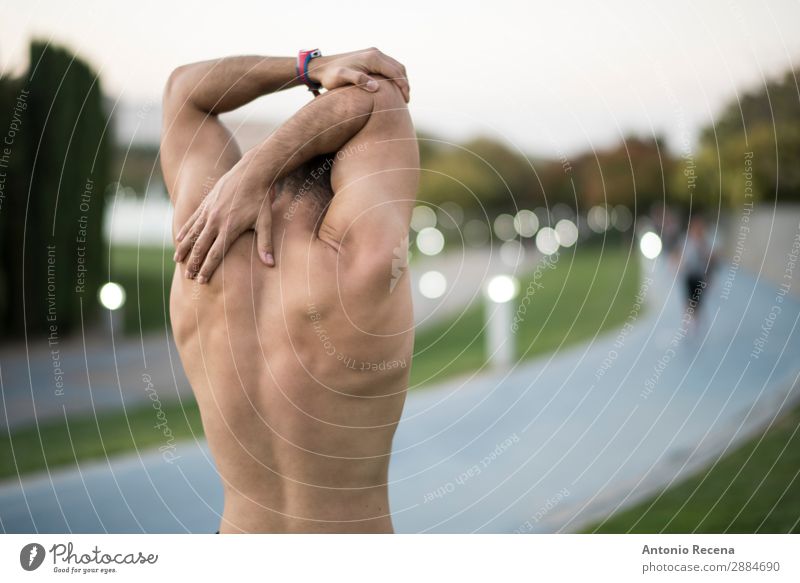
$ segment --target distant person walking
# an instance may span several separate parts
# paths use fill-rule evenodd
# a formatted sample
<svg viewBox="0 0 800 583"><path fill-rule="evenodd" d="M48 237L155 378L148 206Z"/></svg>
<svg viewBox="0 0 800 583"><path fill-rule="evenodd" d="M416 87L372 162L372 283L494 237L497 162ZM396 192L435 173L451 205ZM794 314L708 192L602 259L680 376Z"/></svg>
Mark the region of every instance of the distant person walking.
<svg viewBox="0 0 800 583"><path fill-rule="evenodd" d="M682 249L676 248L679 272L684 280L686 297L685 304L685 310L687 317L693 321L698 317L704 291L708 285L713 265L713 246L709 241L705 221L699 217L695 217L690 220L687 230L685 243Z"/></svg>

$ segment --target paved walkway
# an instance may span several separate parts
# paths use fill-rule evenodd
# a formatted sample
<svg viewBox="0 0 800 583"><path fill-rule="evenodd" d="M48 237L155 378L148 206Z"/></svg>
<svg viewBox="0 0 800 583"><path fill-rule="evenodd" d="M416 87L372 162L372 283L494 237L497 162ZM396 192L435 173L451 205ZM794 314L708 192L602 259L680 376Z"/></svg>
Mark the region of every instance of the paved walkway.
<svg viewBox="0 0 800 583"><path fill-rule="evenodd" d="M680 327L682 285L662 260L647 266L646 310L623 335L614 331L584 346L558 351L549 358L529 362L510 371L465 378L411 393L394 444L390 476L391 505L398 532L533 532L570 531L681 477L760 428L797 396L800 304L792 295L781 296L774 284L739 269L731 281L725 265L706 294L706 309L699 326L684 335ZM214 532L223 497L204 443L180 443L177 462L168 465L157 452L135 454L0 485L0 527L7 532Z"/></svg>

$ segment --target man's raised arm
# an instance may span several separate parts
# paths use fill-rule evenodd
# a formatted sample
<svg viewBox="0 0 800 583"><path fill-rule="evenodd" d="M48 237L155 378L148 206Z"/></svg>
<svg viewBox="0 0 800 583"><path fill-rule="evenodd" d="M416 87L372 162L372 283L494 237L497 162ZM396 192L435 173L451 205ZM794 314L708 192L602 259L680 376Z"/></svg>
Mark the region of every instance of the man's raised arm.
<svg viewBox="0 0 800 583"><path fill-rule="evenodd" d="M298 84L292 58L244 56L218 59L181 66L173 71L165 87L163 98L163 127L160 148L160 158L166 185L176 209L176 220L180 226L200 202L201 191L207 192L207 183L213 184L239 161L241 153L230 132L218 119L217 114L235 109L263 95Z"/></svg>
<svg viewBox="0 0 800 583"><path fill-rule="evenodd" d="M246 56L235 56L195 63L178 67L169 78L167 93L173 93L178 107L193 107L209 114L218 114L236 109L261 96L303 84L296 73L295 59L286 57ZM376 73L392 79L408 98L408 84L403 66L374 48L350 53L313 59L309 65L308 77L328 90L347 85L357 85L368 91L377 91L379 86L369 73Z"/></svg>
<svg viewBox="0 0 800 583"><path fill-rule="evenodd" d="M171 74L164 91L163 106L164 114L161 147L161 160L168 188L174 202L181 190L194 191L198 186L194 170L198 167L203 168L203 180L208 177L209 171L216 168L218 176L230 169L240 156L238 149L229 132L216 118L216 114L233 110L263 95L298 85L300 81L296 73L294 57L239 56L229 57L180 66ZM316 58L311 61L308 72L309 79L329 89L355 83L366 91L378 91L379 85L368 75L376 73L392 78L408 100L409 90L404 67L375 48L343 54Z"/></svg>
<svg viewBox="0 0 800 583"><path fill-rule="evenodd" d="M205 283L220 263L227 249L242 232L252 228L256 230L259 254L266 265L274 265L270 230L271 220L270 197L266 196L276 181L313 157L321 154L335 152L356 136L374 115L377 102L382 115L392 115L389 110L399 110L407 118L403 92L398 85L381 78L386 87L375 93L368 93L352 87L346 87L329 92L305 106L276 131L262 144L247 153L235 167L219 181L208 197L206 204L201 206L178 233L177 261L187 260L187 277L197 276L199 283ZM346 196L337 195L325 223L330 226L337 216L342 215ZM413 138L413 129L408 121L403 138ZM359 187L353 187L350 192L357 193ZM321 229L321 236L330 230ZM379 146L373 152L386 149Z"/></svg>

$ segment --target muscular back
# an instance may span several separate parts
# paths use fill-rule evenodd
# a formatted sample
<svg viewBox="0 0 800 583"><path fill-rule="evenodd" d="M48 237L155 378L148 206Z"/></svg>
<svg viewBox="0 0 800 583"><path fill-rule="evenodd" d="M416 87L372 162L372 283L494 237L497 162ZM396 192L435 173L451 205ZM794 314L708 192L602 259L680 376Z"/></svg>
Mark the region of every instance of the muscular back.
<svg viewBox="0 0 800 583"><path fill-rule="evenodd" d="M177 265L171 293L171 317L176 343L200 408L205 432L226 491L222 532L360 532L391 531L387 492L387 471L392 438L404 403L413 346L413 322L408 276L402 266L407 246L407 223L412 199L408 195L408 173L415 184L418 163L412 128L402 100L386 90L386 113L374 113L361 131L333 157L331 202L286 185L272 202L272 231L277 266L268 269L257 257L253 232L246 232L233 243L214 277L204 286L184 277L183 268ZM225 145L209 167L191 167L192 176L176 176L176 183L205 181L208 188L238 157L224 128L212 127ZM175 224L178 228L200 203L203 191L177 188ZM406 195L382 193L364 201L374 187L391 191L393 183L403 185Z"/></svg>

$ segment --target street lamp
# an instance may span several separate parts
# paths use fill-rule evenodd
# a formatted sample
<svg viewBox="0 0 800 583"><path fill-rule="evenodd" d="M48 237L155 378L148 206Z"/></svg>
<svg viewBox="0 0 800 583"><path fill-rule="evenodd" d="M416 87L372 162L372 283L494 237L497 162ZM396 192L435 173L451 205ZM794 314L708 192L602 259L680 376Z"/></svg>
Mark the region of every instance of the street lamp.
<svg viewBox="0 0 800 583"><path fill-rule="evenodd" d="M517 295L519 288L519 282L515 277L508 275L496 275L489 281L485 291L489 302L486 303L486 316L487 344L488 360L493 366L507 368L513 363L515 346L512 334L512 320L513 314L511 300Z"/></svg>
<svg viewBox="0 0 800 583"><path fill-rule="evenodd" d="M109 316L112 334L121 332L121 325L122 319L120 315L116 322L113 313L124 306L126 298L126 294L124 289L120 284L113 282L106 282L100 289L98 293L98 298L101 305L109 311Z"/></svg>
<svg viewBox="0 0 800 583"><path fill-rule="evenodd" d="M640 252L648 259L654 259L659 256L662 250L662 242L660 237L656 233L649 231L643 234L640 241Z"/></svg>

